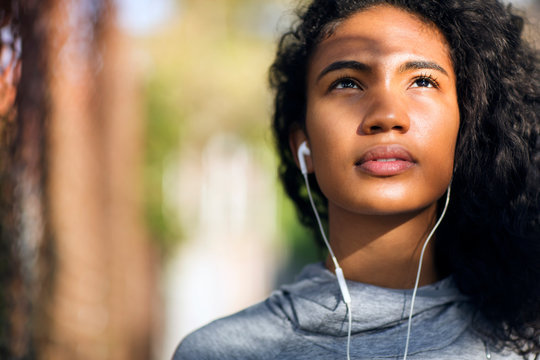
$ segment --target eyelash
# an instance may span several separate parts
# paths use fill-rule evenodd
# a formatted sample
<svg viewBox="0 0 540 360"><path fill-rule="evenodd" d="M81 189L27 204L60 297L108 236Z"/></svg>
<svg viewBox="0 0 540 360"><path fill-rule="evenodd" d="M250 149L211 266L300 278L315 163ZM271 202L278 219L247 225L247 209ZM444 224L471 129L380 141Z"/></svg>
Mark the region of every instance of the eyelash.
<svg viewBox="0 0 540 360"><path fill-rule="evenodd" d="M413 82L413 84L419 80L425 80L429 81L434 88L438 88L440 87L439 83L435 77L433 75L429 74L425 73L427 74L422 74L414 78L412 84Z"/></svg>
<svg viewBox="0 0 540 360"><path fill-rule="evenodd" d="M362 86L354 79L349 76L343 76L341 77L340 77L334 81L332 83L329 88L329 91L336 89L339 84L344 82L347 81L354 84L354 85L360 89L362 89ZM349 88L347 87L343 88L345 89Z"/></svg>
<svg viewBox="0 0 540 360"><path fill-rule="evenodd" d="M419 80L427 80L433 87L438 89L440 86L438 80L437 82L437 78L430 74L425 73L420 75L413 78L412 84L416 83ZM363 89L361 85L354 79L349 76L342 76L337 79L333 82L332 83L329 88L329 91L336 89L339 84L344 82L347 81L354 84L360 89ZM346 89L350 87L345 87L342 89Z"/></svg>

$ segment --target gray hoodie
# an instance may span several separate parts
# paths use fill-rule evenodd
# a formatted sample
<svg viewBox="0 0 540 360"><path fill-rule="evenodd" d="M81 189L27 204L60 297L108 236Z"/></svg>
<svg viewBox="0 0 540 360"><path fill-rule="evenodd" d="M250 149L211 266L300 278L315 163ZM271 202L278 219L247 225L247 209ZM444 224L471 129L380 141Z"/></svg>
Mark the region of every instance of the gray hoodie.
<svg viewBox="0 0 540 360"><path fill-rule="evenodd" d="M347 309L342 300L335 275L320 263L306 266L295 283L283 286L265 301L228 317L215 321L187 336L179 345L174 355L173 360L292 359L296 360L337 359L346 360L346 352L348 321ZM501 354L493 352L471 329L471 315L467 300L455 287L451 277L433 284L419 288L414 309L408 359L456 359L460 360L483 359L522 359L518 355L511 353ZM403 359L412 290L388 289L355 282L347 281L352 299L352 317L351 359Z"/></svg>

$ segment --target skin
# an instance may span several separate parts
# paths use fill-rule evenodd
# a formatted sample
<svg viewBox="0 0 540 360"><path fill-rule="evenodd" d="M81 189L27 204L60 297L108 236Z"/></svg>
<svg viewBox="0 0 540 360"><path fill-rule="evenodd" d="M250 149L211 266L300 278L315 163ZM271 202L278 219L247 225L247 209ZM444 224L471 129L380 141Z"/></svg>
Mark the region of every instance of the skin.
<svg viewBox="0 0 540 360"><path fill-rule="evenodd" d="M313 54L308 68L306 130L296 130L291 133L291 147L294 153L303 140L307 140L312 155L307 160L308 170L315 173L319 186L328 200L330 243L347 279L392 288L413 288L422 244L436 221L437 201L445 192L451 180L456 140L459 126L459 111L456 92L456 80L447 42L436 27L405 11L386 5L381 5L364 10L342 21L331 35L320 43ZM425 285L439 279L434 262L432 247L428 246L424 259L420 284ZM378 148L378 156L390 161L387 165L374 163L378 167L374 173L365 165L366 155ZM387 153L388 146L405 151L411 158L394 162L394 155ZM332 269L333 263L327 260L327 266ZM387 166L390 162L398 167Z"/></svg>

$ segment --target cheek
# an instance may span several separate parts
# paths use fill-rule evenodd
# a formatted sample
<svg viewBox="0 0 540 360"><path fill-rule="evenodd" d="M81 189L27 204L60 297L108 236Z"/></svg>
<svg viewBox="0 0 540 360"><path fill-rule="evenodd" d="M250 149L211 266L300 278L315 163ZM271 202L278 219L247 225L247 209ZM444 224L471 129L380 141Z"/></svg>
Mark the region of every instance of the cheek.
<svg viewBox="0 0 540 360"><path fill-rule="evenodd" d="M320 103L316 106L308 107L307 113L306 128L312 150L313 159L315 167L322 165L328 162L333 158L343 156L347 148L346 144L356 139L356 126L353 121L348 121L349 117L343 112L343 109L334 109L329 106L322 106Z"/></svg>
<svg viewBox="0 0 540 360"><path fill-rule="evenodd" d="M455 149L459 127L459 116L456 104L456 109L450 107L446 108L446 112L441 114L439 109L439 116L434 116L426 119L417 125L417 133L420 139L417 143L422 144L422 151L425 155L426 165L430 163L428 177L439 180L435 182L449 182L452 175L454 163Z"/></svg>
<svg viewBox="0 0 540 360"><path fill-rule="evenodd" d="M334 106L321 100L308 104L306 114L306 126L311 148L315 174L320 187L329 202L346 209L372 214L386 214L422 208L437 201L444 193L452 177L455 147L459 125L459 111L456 103L451 100L445 102L439 98L428 101L416 101L408 104L407 113L411 121L410 131L403 134L387 134L360 136L357 130L363 115L361 107ZM374 178L360 174L354 169L354 162L359 153L387 136L408 147L417 154L421 165L415 171L393 178Z"/></svg>
<svg viewBox="0 0 540 360"><path fill-rule="evenodd" d="M355 142L357 142L356 127L351 120L347 122L342 110L320 105L316 106L308 107L306 121L306 128L311 147L313 169L319 186L326 197L333 198L333 193L353 185L347 177L350 173L353 167L353 160L349 161L351 149L355 149Z"/></svg>

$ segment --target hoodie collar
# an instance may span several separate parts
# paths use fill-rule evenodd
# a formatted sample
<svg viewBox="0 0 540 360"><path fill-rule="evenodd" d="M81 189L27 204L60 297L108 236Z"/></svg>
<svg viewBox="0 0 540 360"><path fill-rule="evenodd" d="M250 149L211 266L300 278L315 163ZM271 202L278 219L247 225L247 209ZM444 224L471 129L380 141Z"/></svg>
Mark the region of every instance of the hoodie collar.
<svg viewBox="0 0 540 360"><path fill-rule="evenodd" d="M347 308L342 300L336 276L320 263L306 266L295 283L283 287L271 297L271 301L278 305L293 324L297 331L320 344L324 344L324 335L334 338L326 345L330 347L341 346L336 344L335 337L340 337L346 341L348 322ZM389 289L351 281L347 281L352 300L352 337L363 337L368 335L375 340L370 348L362 351L365 356L367 350L374 356L396 356L396 343L400 341L404 344L412 294L411 289ZM467 327L470 320L467 315L466 306L466 299L455 286L453 281L451 277L418 289L414 308L410 347L409 353L424 351L426 347L443 346L456 339ZM442 336L438 330L441 327L450 329Z"/></svg>

